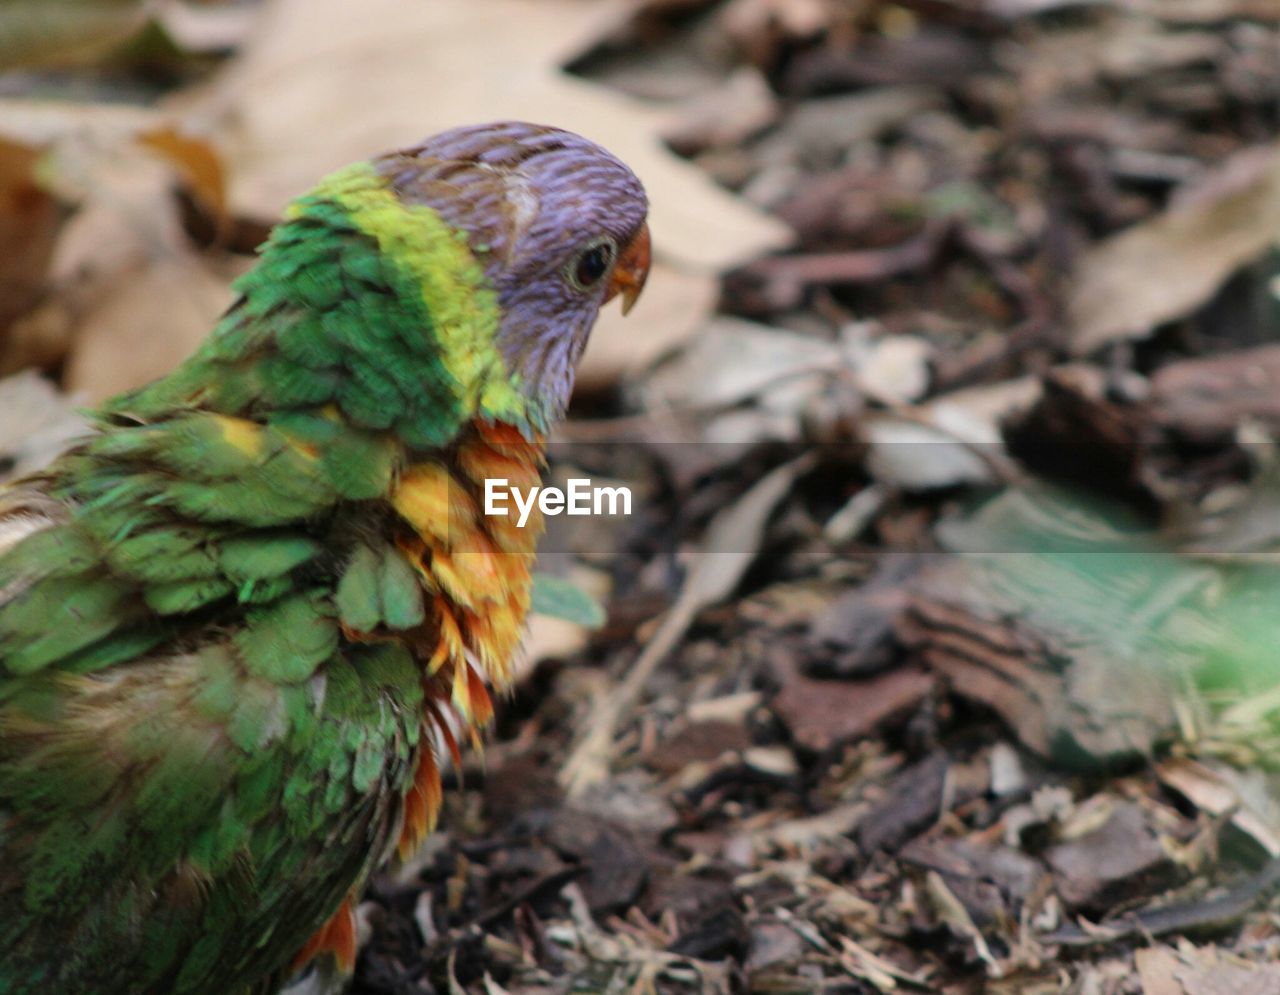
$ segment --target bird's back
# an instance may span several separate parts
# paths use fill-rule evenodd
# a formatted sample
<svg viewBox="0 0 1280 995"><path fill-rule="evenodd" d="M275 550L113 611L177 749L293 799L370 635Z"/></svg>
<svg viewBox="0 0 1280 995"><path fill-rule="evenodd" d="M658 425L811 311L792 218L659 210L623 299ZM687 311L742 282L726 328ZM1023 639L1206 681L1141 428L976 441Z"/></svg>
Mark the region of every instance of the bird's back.
<svg viewBox="0 0 1280 995"><path fill-rule="evenodd" d="M349 503L302 522L253 526L197 518L147 501L138 489L156 467L116 455L98 466L95 491L66 480L105 460L90 446L66 457L38 480L9 493L0 525L8 540L0 565L0 992L225 992L283 966L396 840L404 792L414 773L421 737L423 694L420 665L403 643L346 641L335 605L339 565L377 534L370 507ZM114 488L130 510L126 522L108 497Z"/></svg>

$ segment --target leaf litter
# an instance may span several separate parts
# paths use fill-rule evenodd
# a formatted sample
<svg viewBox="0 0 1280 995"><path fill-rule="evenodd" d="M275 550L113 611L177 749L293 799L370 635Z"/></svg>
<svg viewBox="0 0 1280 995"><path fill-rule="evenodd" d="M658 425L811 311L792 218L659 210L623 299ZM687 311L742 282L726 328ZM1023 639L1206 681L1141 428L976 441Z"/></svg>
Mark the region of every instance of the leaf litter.
<svg viewBox="0 0 1280 995"><path fill-rule="evenodd" d="M1274 662L1280 289L1275 143L1280 132L1280 17L1253 0L880 2L829 0L411 0L130 4L82 0L46 5L50 32L6 58L0 93L0 371L24 371L0 384L0 474L26 473L84 431L72 408L163 372L204 335L282 204L328 168L461 121L521 115L577 128L615 149L642 173L654 202L656 265L643 301L625 325L608 314L585 361L571 419L553 450L554 469L630 483L641 498L631 517L552 530L544 547L544 608L577 621L537 617L519 692L503 709L485 756L452 773L441 830L409 864L378 881L364 905L355 993L1062 991L1171 995L1274 990L1280 853L1280 673ZM600 621L580 586L605 604Z"/></svg>

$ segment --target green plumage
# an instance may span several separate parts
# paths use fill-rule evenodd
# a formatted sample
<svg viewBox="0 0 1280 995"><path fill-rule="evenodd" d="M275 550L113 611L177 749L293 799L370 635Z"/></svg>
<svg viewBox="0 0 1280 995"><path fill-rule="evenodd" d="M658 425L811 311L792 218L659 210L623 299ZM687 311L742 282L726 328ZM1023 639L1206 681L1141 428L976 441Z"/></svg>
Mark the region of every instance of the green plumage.
<svg viewBox="0 0 1280 995"><path fill-rule="evenodd" d="M424 696L421 669L402 645L349 643L341 631L405 631L424 622L423 592L408 563L371 529L407 453L449 442L464 417L459 388L442 364L424 291L330 198L320 194L301 202L291 223L276 231L260 266L239 283L242 299L196 356L169 378L107 405L99 433L0 503L0 523L20 521L27 496L53 502L54 514L0 555L0 993L15 995L56 992L197 995L273 989L288 973L290 958L395 844L399 806L418 751Z"/></svg>
<svg viewBox="0 0 1280 995"><path fill-rule="evenodd" d="M322 930L397 846L412 846L430 826L439 792L432 725L448 707L470 722L484 696L473 677L504 682L523 612L534 539L489 571L446 571L433 480L458 473L470 456L523 437L535 467L542 436L567 403L574 363L603 301L616 292L633 301L649 261L644 195L633 175L602 149L566 132L513 122L452 130L411 149L341 170L289 208L254 270L238 280L239 297L195 355L165 379L110 401L96 414L97 431L43 472L0 492L0 995L267 995L319 949L350 959L350 933ZM582 262L613 260L620 283ZM497 607L494 619L464 617L478 603Z"/></svg>
<svg viewBox="0 0 1280 995"><path fill-rule="evenodd" d="M0 917L0 992L237 992L270 971L267 988L346 893L328 882L353 887L394 842L394 808L412 770L423 706L420 673L405 648L349 645L340 638L340 621L362 629L409 628L423 621L422 593L407 567L382 541L367 546L358 508L376 482L387 487L396 462L360 429L325 430L327 444L348 459L304 459L268 424L261 436L269 458L250 460L225 441L214 417L188 413L96 437L50 470L42 488L77 512L0 553ZM51 960L41 938L51 927L66 938L66 956Z"/></svg>
<svg viewBox="0 0 1280 995"><path fill-rule="evenodd" d="M217 411L252 417L265 412L336 407L351 426L377 431L390 430L412 447L446 445L466 420L465 387L449 369L422 286L409 265L382 251L376 237L362 230L352 216L353 207L384 191L379 180L365 168L353 167L293 206L291 222L274 231L262 263L236 284L243 297L195 357L179 373L111 404L113 410L141 416L197 401ZM200 454L198 444L187 452Z"/></svg>

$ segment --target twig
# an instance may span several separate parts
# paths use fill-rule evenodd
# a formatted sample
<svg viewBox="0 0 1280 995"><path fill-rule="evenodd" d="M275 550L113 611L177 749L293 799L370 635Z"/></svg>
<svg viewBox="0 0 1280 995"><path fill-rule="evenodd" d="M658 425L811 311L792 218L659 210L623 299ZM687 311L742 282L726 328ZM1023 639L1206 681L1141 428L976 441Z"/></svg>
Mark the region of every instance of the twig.
<svg viewBox="0 0 1280 995"><path fill-rule="evenodd" d="M658 667L681 640L701 610L729 596L754 559L765 523L780 500L788 493L796 477L814 464L814 454L807 454L774 469L731 506L718 514L709 525L704 551L689 574L679 596L621 684L607 694L593 711L584 733L560 772L560 780L570 797L580 796L588 787L607 779L617 730L625 716L633 710Z"/></svg>

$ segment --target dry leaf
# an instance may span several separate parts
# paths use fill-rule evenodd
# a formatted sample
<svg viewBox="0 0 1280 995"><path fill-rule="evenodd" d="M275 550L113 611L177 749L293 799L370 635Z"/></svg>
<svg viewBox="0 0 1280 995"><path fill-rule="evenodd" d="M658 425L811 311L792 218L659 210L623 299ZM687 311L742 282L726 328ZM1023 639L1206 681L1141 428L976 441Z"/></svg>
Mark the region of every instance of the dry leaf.
<svg viewBox="0 0 1280 995"><path fill-rule="evenodd" d="M930 382L930 362L935 351L933 344L922 338L909 335L896 335L871 338L864 335L862 327L855 325L846 331L845 340L854 356L856 370L854 381L861 391L873 400L890 407L917 401L926 394Z"/></svg>
<svg viewBox="0 0 1280 995"><path fill-rule="evenodd" d="M717 86L699 93L683 104L673 121L664 128L664 136L669 143L684 154L693 154L708 148L740 146L750 137L777 121L781 112L780 104L764 75L754 67L742 67L731 74Z"/></svg>
<svg viewBox="0 0 1280 995"><path fill-rule="evenodd" d="M202 93L174 103L216 133L231 162L233 210L268 219L328 170L458 124L504 118L527 119L561 125L601 142L630 164L647 186L652 200L651 224L656 255L690 269L718 272L788 242L789 231L715 185L700 169L671 155L658 138L666 113L561 72L558 66L618 25L632 8L627 0L432 0L431 4L411 0L273 0L247 50L231 70Z"/></svg>
<svg viewBox="0 0 1280 995"><path fill-rule="evenodd" d="M777 506L791 491L797 479L812 467L816 458L812 453L777 467L757 482L733 504L716 515L710 524L695 563L682 588L672 613L694 615L704 608L717 603L731 594L760 550L768 520Z"/></svg>
<svg viewBox="0 0 1280 995"><path fill-rule="evenodd" d="M838 16L837 6L820 0L731 0L718 15L726 35L732 39L757 62L764 63L775 53L778 41L785 39L805 39L815 37Z"/></svg>
<svg viewBox="0 0 1280 995"><path fill-rule="evenodd" d="M1160 19L1172 24L1213 24L1235 19L1250 19L1275 22L1280 21L1280 7L1272 0L1121 0L1120 5L1129 11Z"/></svg>
<svg viewBox="0 0 1280 995"><path fill-rule="evenodd" d="M1184 943L1176 950L1166 947L1138 951L1135 958L1143 988L1143 995L1269 995L1280 990L1280 964L1250 962L1213 946L1197 948Z"/></svg>
<svg viewBox="0 0 1280 995"><path fill-rule="evenodd" d="M162 250L134 269L113 274L110 285L102 287L78 322L75 347L64 374L68 389L80 392L92 403L165 375L185 359L208 334L221 312L232 302L229 281L189 252Z"/></svg>
<svg viewBox="0 0 1280 995"><path fill-rule="evenodd" d="M43 150L34 146L0 138L0 335L15 318L29 310L38 300L52 256L56 236L61 220L61 212L55 199L40 184L37 173ZM6 367L5 357L0 357L0 370Z"/></svg>
<svg viewBox="0 0 1280 995"><path fill-rule="evenodd" d="M1182 795L1198 808L1215 819L1230 814L1231 823L1272 857L1280 856L1280 821L1277 817L1280 806L1263 785L1259 791L1260 770L1241 771L1219 764L1204 763L1184 757L1174 757L1161 762L1156 768L1156 772L1163 783ZM1252 780L1254 789L1249 797L1242 796Z"/></svg>
<svg viewBox="0 0 1280 995"><path fill-rule="evenodd" d="M8 0L0 5L0 70L29 66L60 65L88 60L109 50L125 40L145 23L155 0Z"/></svg>
<svg viewBox="0 0 1280 995"><path fill-rule="evenodd" d="M1186 995L1185 989L1177 982L1173 970L1178 961L1172 950L1165 948L1152 948L1136 951L1135 960L1142 986L1143 995Z"/></svg>
<svg viewBox="0 0 1280 995"><path fill-rule="evenodd" d="M88 427L85 419L76 412L69 398L59 393L53 385L32 371L0 380L0 481L32 472L45 465L67 447L72 440L86 432Z"/></svg>
<svg viewBox="0 0 1280 995"><path fill-rule="evenodd" d="M819 390L829 374L842 366L842 351L838 345L818 338L731 317L720 317L707 325L692 346L649 378L644 387L647 409L703 407L708 408L723 407L754 399L769 403L762 395L783 388L790 403L780 402L774 406L797 412L812 395Z"/></svg>
<svg viewBox="0 0 1280 995"><path fill-rule="evenodd" d="M1094 246L1081 261L1068 302L1071 325L1071 352L1082 357L1112 342L1146 337L1159 325L1187 315L1205 303L1232 273L1280 240L1280 145L1250 150L1230 160L1196 186L1211 189L1211 196L1188 190L1171 209Z"/></svg>
<svg viewBox="0 0 1280 995"><path fill-rule="evenodd" d="M74 143L58 161L61 176L84 185L87 195L77 215L68 223L55 255L54 276L59 292L54 306L66 307L72 326L72 353L65 375L66 386L95 402L165 374L195 349L232 299L229 276L195 253L182 228L173 189L180 176L171 162L134 141L114 147L77 148Z"/></svg>
<svg viewBox="0 0 1280 995"><path fill-rule="evenodd" d="M192 196L220 224L226 222L226 178L221 159L206 142L185 135L166 125L143 133L138 138L139 143L162 154L180 171Z"/></svg>
<svg viewBox="0 0 1280 995"><path fill-rule="evenodd" d="M80 141L107 144L119 141L121 136L163 126L169 119L154 110L121 103L93 103L2 97L0 101L0 133L33 145L49 145L75 135Z"/></svg>
<svg viewBox="0 0 1280 995"><path fill-rule="evenodd" d="M611 387L621 375L638 373L688 340L703 327L707 317L715 308L719 293L719 282L713 275L682 270L659 260L654 263L644 291L633 311L624 317L617 306L602 309L578 369L577 382L580 388L590 390Z"/></svg>
<svg viewBox="0 0 1280 995"><path fill-rule="evenodd" d="M870 447L867 459L868 470L879 482L910 491L920 491L964 485L991 484L997 479L992 460L1000 457L998 442L972 443L959 438L953 433L919 421L890 415L869 417L864 424L864 433Z"/></svg>
<svg viewBox="0 0 1280 995"><path fill-rule="evenodd" d="M157 21L171 40L183 51L195 53L211 53L231 51L242 45L249 37L261 13L260 5L233 2L193 3L168 0L157 13Z"/></svg>
<svg viewBox="0 0 1280 995"><path fill-rule="evenodd" d="M677 416L691 416L697 422L686 427L687 438L716 444L720 459L729 458L733 451L763 439L794 441L801 437L804 417L821 402L833 378L846 369L847 358L840 345L819 338L720 315L706 324L689 346L646 378L642 388L642 406L651 413L664 412Z"/></svg>
<svg viewBox="0 0 1280 995"><path fill-rule="evenodd" d="M40 350L43 360L54 361L69 348L66 385L93 402L166 373L201 342L231 298L229 274L194 250L182 227L175 190L184 186L215 210L222 195L218 159L207 145L173 130L154 114L109 109L93 105L50 105L9 101L0 103L0 129L48 144L40 176L60 200L77 208L63 226L50 262L44 303L14 323L11 333L22 358Z"/></svg>

